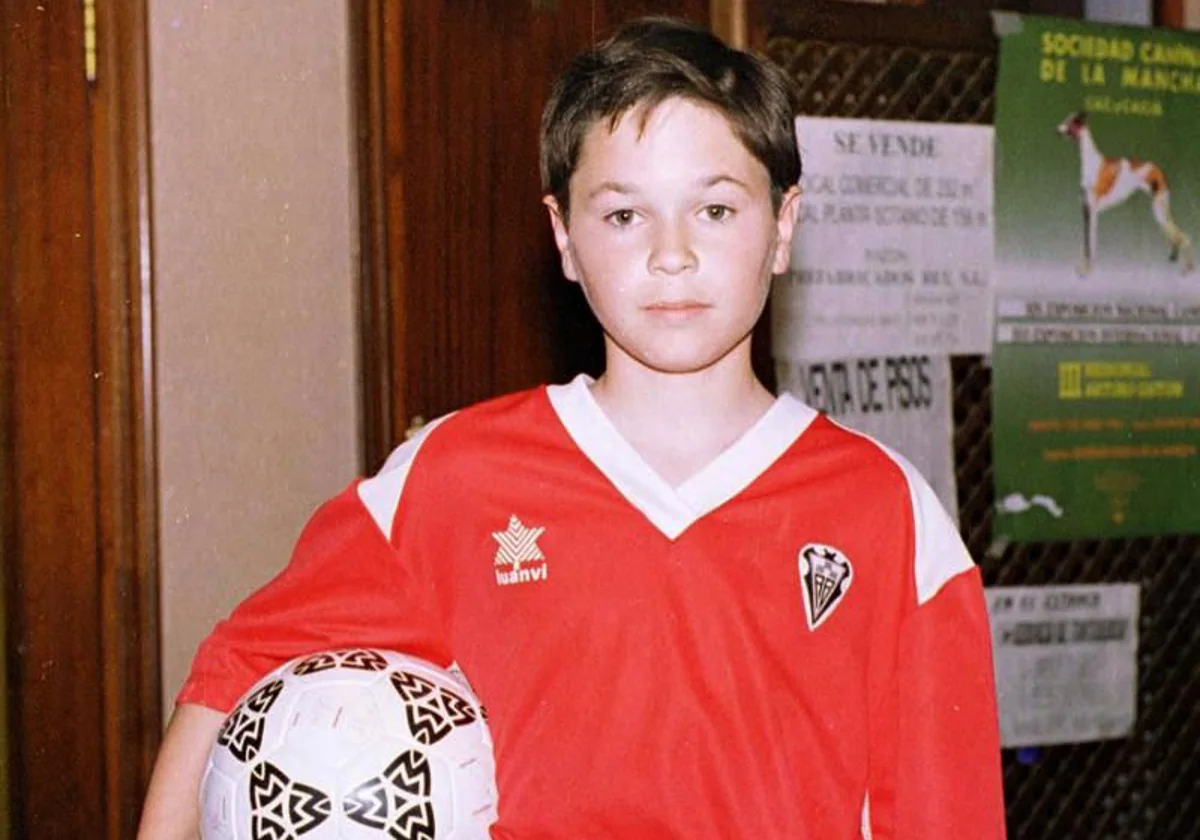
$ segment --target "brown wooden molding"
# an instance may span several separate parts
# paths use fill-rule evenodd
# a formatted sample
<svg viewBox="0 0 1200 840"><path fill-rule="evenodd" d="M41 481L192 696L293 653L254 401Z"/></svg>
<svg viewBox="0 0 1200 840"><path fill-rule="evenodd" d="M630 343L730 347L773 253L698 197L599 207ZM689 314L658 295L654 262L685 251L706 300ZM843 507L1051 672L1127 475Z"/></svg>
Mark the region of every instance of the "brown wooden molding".
<svg viewBox="0 0 1200 840"><path fill-rule="evenodd" d="M389 198L386 186L389 124L387 98L389 91L384 67L389 66L388 54L401 49L395 4L350 0L351 57L354 77L354 118L357 129L357 166L360 250L359 267L359 349L361 373L360 392L360 470L369 473L381 466L395 441L397 423L406 423L404 396L393 377L393 357L394 329L403 330L404 308L392 297L389 286L388 230L403 236L402 216L389 212Z"/></svg>
<svg viewBox="0 0 1200 840"><path fill-rule="evenodd" d="M710 24L713 32L724 40L727 44L741 49L747 46L747 0L710 0Z"/></svg>
<svg viewBox="0 0 1200 840"><path fill-rule="evenodd" d="M952 10L942 9L935 4L923 7L904 5L876 6L833 0L811 0L790 3L778 1L754 3L749 21L750 46L760 50L769 38L782 35L798 38L919 48L930 47L945 49L973 49L993 38L991 18L980 3L965 4Z"/></svg>
<svg viewBox="0 0 1200 840"><path fill-rule="evenodd" d="M96 79L85 78L83 5L0 3L0 70L4 119L0 121L0 292L5 298L0 310L0 537L4 560L9 762L7 821L13 837L132 837L161 730L155 474L146 0L100 0L96 4Z"/></svg>
<svg viewBox="0 0 1200 840"><path fill-rule="evenodd" d="M12 735L17 715L10 699L10 675L15 663L11 631L14 589L11 559L17 549L15 403L11 347L15 336L14 301L14 284L8 279L16 276L15 239L8 233L15 224L14 185L9 163L10 145L6 127L9 123L7 81L11 78L14 63L10 57L7 14L0 6L0 279L0 353L0 658L0 724L6 735L0 738L0 814L6 815L0 822L0 840L9 840L11 832L13 781L10 769L13 763Z"/></svg>
<svg viewBox="0 0 1200 840"><path fill-rule="evenodd" d="M7 526L5 553L11 775L10 820L14 836L61 836L82 836L104 824L105 773L99 608L96 417L97 413L89 93L84 79L82 7L78 4L45 5L0 3L0 38L4 38L3 152L7 159L4 225L6 270L0 287L6 297L4 348L6 415L11 435L4 460Z"/></svg>
<svg viewBox="0 0 1200 840"><path fill-rule="evenodd" d="M1155 0L1154 19L1155 25L1170 28L1183 28L1185 23L1185 0Z"/></svg>
<svg viewBox="0 0 1200 840"><path fill-rule="evenodd" d="M154 387L153 276L147 10L146 0L97 3L97 45L98 79L91 93L94 189L97 380L97 416L100 565L100 611L103 678L107 837L133 837L140 804L155 758L162 727L159 627L159 595Z"/></svg>

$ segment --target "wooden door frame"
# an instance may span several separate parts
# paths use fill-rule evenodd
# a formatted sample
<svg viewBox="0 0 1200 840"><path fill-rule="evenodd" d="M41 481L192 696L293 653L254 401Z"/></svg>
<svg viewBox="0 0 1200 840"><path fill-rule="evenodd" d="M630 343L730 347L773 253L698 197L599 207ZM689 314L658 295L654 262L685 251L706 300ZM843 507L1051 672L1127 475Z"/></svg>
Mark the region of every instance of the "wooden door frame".
<svg viewBox="0 0 1200 840"><path fill-rule="evenodd" d="M93 101L96 243L97 310L108 314L99 324L100 359L114 374L101 389L101 552L103 588L101 593L106 713L106 774L109 791L107 821L110 837L131 837L161 739L162 728L158 506L155 404L148 4L146 0L101 0L98 4L98 59L101 78Z"/></svg>
<svg viewBox="0 0 1200 840"><path fill-rule="evenodd" d="M1186 16L1185 0L1154 0L1154 21L1157 26L1176 28L1183 28Z"/></svg>
<svg viewBox="0 0 1200 840"><path fill-rule="evenodd" d="M712 31L732 46L742 49L746 48L748 39L747 30L747 0L710 0L710 23Z"/></svg>
<svg viewBox="0 0 1200 840"><path fill-rule="evenodd" d="M6 669L8 674L9 788L13 836L37 836L38 808L61 807L65 820L111 840L134 836L142 798L161 736L157 507L155 456L147 0L96 0L95 81L86 80L83 4L57 9L55 19L80 44L78 72L86 103L83 113L62 117L90 138L90 171L60 175L46 150L32 160L17 158L15 135L0 128L0 213L5 221L0 251L0 274L10 277L0 317L5 349L0 361L0 548L5 564ZM45 512L23 504L21 478L52 457L71 458L71 452L48 454L25 447L15 427L21 417L22 383L15 378L16 361L27 348L15 346L20 313L14 289L52 283L54 278L18 275L17 245L34 255L53 246L23 224L22 219L45 214L37 189L24 191L26 203L17 207L17 181L49 177L36 171L40 165L60 177L90 178L86 211L91 225L91 321L78 327L91 333L90 367L35 383L38 388L78 388L89 379L93 447L89 451L91 480L62 506L83 511L81 520L61 525L94 530L94 551L69 561L88 565L89 586L51 586L42 567L63 568L64 558L40 556L38 531L54 526ZM100 704L100 731L75 732L77 737L98 739L100 767L61 753L56 727L79 727L75 721L53 721L32 712L47 689L36 677L52 673L65 591L78 609L70 625L94 632L95 663L84 670L97 681L72 693ZM0 60L14 89L47 58L43 42L57 34L32 16L33 5L0 0ZM72 791L98 791L98 795L72 799ZM25 651L38 650L36 663ZM83 719L96 719L94 707Z"/></svg>
<svg viewBox="0 0 1200 840"><path fill-rule="evenodd" d="M401 156L403 128L386 120L386 101L402 101L405 85L389 83L388 69L404 67L401 21L402 3L393 1L349 0L350 57L354 91L359 219L359 357L361 372L360 415L360 463L368 474L380 467L403 431L404 418L409 417L403 358L395 355L403 350L403 343L394 346L395 337L404 335L405 309L394 297L390 285L388 255L403 253L405 235L402 196L397 189L387 192L387 161ZM405 277L402 269L395 281L403 284Z"/></svg>

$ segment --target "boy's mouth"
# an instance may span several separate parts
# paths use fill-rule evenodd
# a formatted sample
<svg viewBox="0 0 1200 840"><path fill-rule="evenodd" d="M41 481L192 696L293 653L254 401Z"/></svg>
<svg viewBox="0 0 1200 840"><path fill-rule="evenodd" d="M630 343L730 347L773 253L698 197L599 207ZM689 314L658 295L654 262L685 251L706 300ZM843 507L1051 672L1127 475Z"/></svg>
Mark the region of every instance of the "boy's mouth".
<svg viewBox="0 0 1200 840"><path fill-rule="evenodd" d="M673 320L682 320L697 316L711 308L711 304L696 300L674 300L655 302L644 307L645 311L650 315Z"/></svg>
<svg viewBox="0 0 1200 840"><path fill-rule="evenodd" d="M689 299L683 300L656 301L646 306L647 309L656 310L684 310L693 309L710 308L710 304L702 301Z"/></svg>

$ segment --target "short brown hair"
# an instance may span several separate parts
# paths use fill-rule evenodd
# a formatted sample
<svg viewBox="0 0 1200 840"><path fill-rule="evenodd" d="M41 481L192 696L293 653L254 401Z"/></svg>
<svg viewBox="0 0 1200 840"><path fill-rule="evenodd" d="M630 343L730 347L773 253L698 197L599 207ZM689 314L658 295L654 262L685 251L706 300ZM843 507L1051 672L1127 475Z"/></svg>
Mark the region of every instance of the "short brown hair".
<svg viewBox="0 0 1200 840"><path fill-rule="evenodd" d="M800 180L801 162L795 135L790 80L781 68L759 57L731 48L707 30L682 20L652 16L625 24L612 37L576 57L556 82L543 112L540 136L540 163L543 192L553 196L565 218L569 211L569 182L576 168L585 135L596 122L606 119L612 129L623 115L635 108L644 109L644 118L661 102L674 97L686 98L714 108L725 117L740 142L769 172L773 203L777 212L784 193Z"/></svg>

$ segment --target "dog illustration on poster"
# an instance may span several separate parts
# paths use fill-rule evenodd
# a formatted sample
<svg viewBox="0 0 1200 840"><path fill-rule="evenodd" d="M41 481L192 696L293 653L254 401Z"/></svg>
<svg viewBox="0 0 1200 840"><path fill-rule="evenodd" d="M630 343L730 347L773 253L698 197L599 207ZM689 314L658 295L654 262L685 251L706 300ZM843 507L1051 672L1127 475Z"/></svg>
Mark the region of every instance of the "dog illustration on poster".
<svg viewBox="0 0 1200 840"><path fill-rule="evenodd" d="M1079 273L1086 277L1097 257L1098 216L1104 211L1123 203L1139 192L1150 195L1152 215L1170 245L1169 260L1180 262L1185 274L1194 268L1195 256L1191 238L1176 225L1170 209L1170 194L1166 175L1161 167L1152 161L1105 155L1099 148L1090 129L1086 112L1078 111L1067 116L1057 128L1059 135L1073 140L1079 147L1084 224L1083 229L1083 258Z"/></svg>

